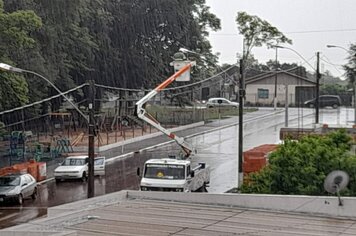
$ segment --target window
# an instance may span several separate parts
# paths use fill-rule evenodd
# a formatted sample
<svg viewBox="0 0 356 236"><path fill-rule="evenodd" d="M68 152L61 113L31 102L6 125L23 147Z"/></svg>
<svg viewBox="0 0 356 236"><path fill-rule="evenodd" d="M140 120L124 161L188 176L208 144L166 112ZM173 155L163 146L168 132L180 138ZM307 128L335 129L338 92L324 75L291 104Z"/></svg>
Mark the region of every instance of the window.
<svg viewBox="0 0 356 236"><path fill-rule="evenodd" d="M268 99L269 95L269 90L267 89L258 89L258 98L263 99Z"/></svg>
<svg viewBox="0 0 356 236"><path fill-rule="evenodd" d="M18 186L20 183L20 177L14 177L10 176L12 177L1 177L0 180L0 186Z"/></svg>
<svg viewBox="0 0 356 236"><path fill-rule="evenodd" d="M68 158L64 161L63 166L80 166L85 165L85 159L69 158Z"/></svg>
<svg viewBox="0 0 356 236"><path fill-rule="evenodd" d="M22 176L23 179L23 183L21 184L29 184L31 182L30 178L26 175Z"/></svg>
<svg viewBox="0 0 356 236"><path fill-rule="evenodd" d="M167 179L185 179L185 167L184 165L164 164L146 164L144 174L145 172L144 177L146 178Z"/></svg>
<svg viewBox="0 0 356 236"><path fill-rule="evenodd" d="M104 158L97 158L99 159L95 159L94 164L95 165L103 165L104 163Z"/></svg>

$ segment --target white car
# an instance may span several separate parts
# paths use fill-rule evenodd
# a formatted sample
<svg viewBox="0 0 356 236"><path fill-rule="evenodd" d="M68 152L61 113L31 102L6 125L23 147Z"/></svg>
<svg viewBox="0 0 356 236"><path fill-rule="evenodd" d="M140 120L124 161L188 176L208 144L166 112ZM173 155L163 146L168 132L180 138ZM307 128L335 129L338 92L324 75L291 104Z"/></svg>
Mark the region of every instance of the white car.
<svg viewBox="0 0 356 236"><path fill-rule="evenodd" d="M240 103L229 101L228 99L224 98L211 98L207 101L206 106L208 108L212 108L216 107L227 108L227 107L238 108L239 104Z"/></svg>
<svg viewBox="0 0 356 236"><path fill-rule="evenodd" d="M88 176L88 163L89 159L88 156L70 156L65 159L60 165L60 166L55 169L54 174L54 175L56 182L58 182L64 179L80 179L85 182ZM94 161L94 175L105 175L105 157L96 157Z"/></svg>
<svg viewBox="0 0 356 236"><path fill-rule="evenodd" d="M105 175L105 157L96 157L94 161L94 175L97 176L101 176Z"/></svg>

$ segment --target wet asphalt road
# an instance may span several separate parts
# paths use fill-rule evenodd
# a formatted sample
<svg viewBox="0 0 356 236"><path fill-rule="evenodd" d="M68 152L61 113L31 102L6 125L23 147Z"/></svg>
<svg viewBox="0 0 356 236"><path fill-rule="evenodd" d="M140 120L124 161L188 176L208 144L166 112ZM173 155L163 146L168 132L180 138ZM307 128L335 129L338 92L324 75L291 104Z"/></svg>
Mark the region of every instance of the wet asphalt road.
<svg viewBox="0 0 356 236"><path fill-rule="evenodd" d="M207 192L216 193L222 193L236 186L237 182L237 178L238 128L237 124L226 128L196 136L186 139L197 149L197 153L192 158L193 163L204 162L210 166L211 170L211 182ZM87 197L87 184L80 181L72 181L57 183L50 181L39 186L39 197L34 201L30 199L25 201L24 205L20 207L15 205L4 205L0 206L0 228L3 228L27 222L32 219L46 215L48 207L54 206L83 199ZM177 154L181 149L174 143L160 148L151 149L137 153L122 160L118 160L106 166L106 176L95 178L95 195L97 196L125 189L138 189L139 183L139 179L136 174L137 167L142 167L144 162L148 159L153 158L162 158L167 156L167 154ZM285 113L282 111L271 116L263 117L264 114L273 112L273 109L261 112L257 112L253 115L247 116L244 123L244 151L265 143L271 144L279 142L279 128L284 127ZM343 124L348 124L352 121L353 115L353 110L342 108L340 109L322 109L320 113L320 123L328 123L335 126ZM303 128L312 127L315 120L315 112L311 109L293 109L289 108L289 127L296 127ZM221 120L208 124L213 127L217 127L228 124L226 120ZM239 117L235 117L237 122Z"/></svg>

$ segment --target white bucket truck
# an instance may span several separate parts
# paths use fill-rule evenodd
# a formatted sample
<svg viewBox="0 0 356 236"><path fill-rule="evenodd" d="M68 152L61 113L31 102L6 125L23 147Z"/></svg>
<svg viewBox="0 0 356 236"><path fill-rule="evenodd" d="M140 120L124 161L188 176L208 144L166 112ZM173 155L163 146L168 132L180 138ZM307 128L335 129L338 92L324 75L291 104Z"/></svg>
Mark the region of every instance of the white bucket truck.
<svg viewBox="0 0 356 236"><path fill-rule="evenodd" d="M137 174L142 177L140 185L140 189L143 191L168 191L183 192L206 191L206 187L210 180L210 171L208 167L203 162L193 168L190 160L184 160L172 159L166 158L168 159L149 159L144 165L142 176L141 173L140 168L137 169ZM181 147L185 153L185 158L188 158L194 151L190 144L186 142L183 138L177 136L161 126L159 122L145 110L145 103L178 78L190 71L191 66L195 65L195 62L189 62L188 60L182 68L169 78L155 88L136 103L136 114L139 118L148 123L162 132L172 139L174 139Z"/></svg>
<svg viewBox="0 0 356 236"><path fill-rule="evenodd" d="M191 162L188 160L166 159L151 159L147 161L144 165L140 186L140 190L145 191L159 191L182 192L206 192L206 187L209 183L210 179L210 172L208 167L203 163L201 163L194 168L191 167ZM138 168L138 174L140 174L140 170Z"/></svg>

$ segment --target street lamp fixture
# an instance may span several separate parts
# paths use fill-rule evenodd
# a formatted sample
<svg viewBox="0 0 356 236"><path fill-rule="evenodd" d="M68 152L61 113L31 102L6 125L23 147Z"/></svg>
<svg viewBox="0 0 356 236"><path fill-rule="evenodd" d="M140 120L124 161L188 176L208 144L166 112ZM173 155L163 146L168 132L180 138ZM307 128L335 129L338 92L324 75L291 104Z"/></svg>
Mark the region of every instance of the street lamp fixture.
<svg viewBox="0 0 356 236"><path fill-rule="evenodd" d="M15 67L9 65L4 63L0 63L0 70L18 73L25 73L32 74L39 77L44 80L56 90L61 96L65 98L65 100L69 102L87 122L89 127L88 136L89 143L88 144L88 154L89 158L88 169L88 174L89 178L88 183L88 198L94 197L94 137L95 139L94 130L94 117L93 113L94 111L92 108L93 104L89 104L89 108L90 112L89 118L57 87L49 80L43 76L35 72Z"/></svg>
<svg viewBox="0 0 356 236"><path fill-rule="evenodd" d="M333 45L326 45L327 48L339 48L346 51L348 53L350 52L345 48L341 46Z"/></svg>
<svg viewBox="0 0 356 236"><path fill-rule="evenodd" d="M201 54L187 49L185 48L180 48L179 51L184 53L188 53L195 54L199 56L203 56Z"/></svg>

